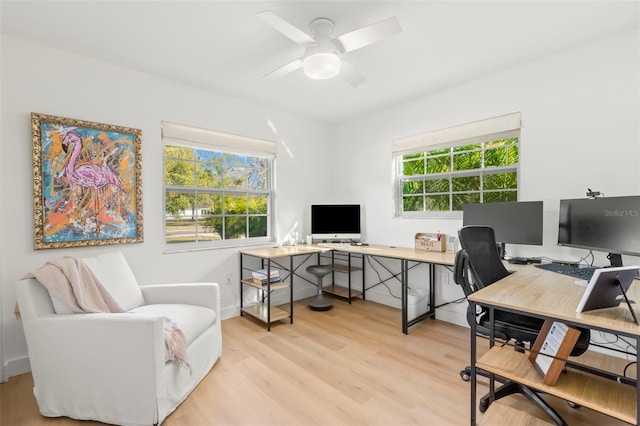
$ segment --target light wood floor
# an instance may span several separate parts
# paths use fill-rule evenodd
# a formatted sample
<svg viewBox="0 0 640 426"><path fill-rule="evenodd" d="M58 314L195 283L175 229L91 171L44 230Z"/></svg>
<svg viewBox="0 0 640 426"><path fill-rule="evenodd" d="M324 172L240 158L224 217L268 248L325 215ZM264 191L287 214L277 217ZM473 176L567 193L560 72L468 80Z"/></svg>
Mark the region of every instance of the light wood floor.
<svg viewBox="0 0 640 426"><path fill-rule="evenodd" d="M460 379L459 370L469 362L469 329L430 319L412 327L408 336L401 333L399 310L357 299L351 305L336 300L334 309L327 312L312 312L301 302L296 302L294 324L286 322L276 323L268 333L263 325L245 317L223 321L223 355L214 368L189 397L165 422L165 426L255 425L469 425L470 385ZM77 426L99 425L100 423L59 418L51 419L40 416L32 392L33 383L30 373L12 378L0 387L1 409L0 424L4 426L72 425ZM625 424L585 408L572 409L563 401L545 396L570 425L620 425ZM500 401L542 419L545 415L521 396L511 396ZM478 390L480 396L488 389L486 380L480 379Z"/></svg>

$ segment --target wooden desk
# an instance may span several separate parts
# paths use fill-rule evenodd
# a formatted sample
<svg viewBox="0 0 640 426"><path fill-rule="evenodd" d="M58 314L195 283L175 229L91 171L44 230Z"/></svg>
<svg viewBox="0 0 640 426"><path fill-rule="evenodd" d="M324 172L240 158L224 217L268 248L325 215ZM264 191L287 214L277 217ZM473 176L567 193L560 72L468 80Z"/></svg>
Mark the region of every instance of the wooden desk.
<svg viewBox="0 0 640 426"><path fill-rule="evenodd" d="M265 323L269 332L272 321L273 322L288 318L293 324L293 283L296 269L293 262L295 256L305 256L309 257L325 250L316 246L296 245L297 246L263 247L240 250L240 316L247 314ZM287 274L281 277L282 282L264 285L253 283L250 277L243 279L245 268L243 263L245 255L261 259L261 268L267 269L269 276L272 266L272 260L285 257L289 258L289 268L280 268L286 270ZM271 306L271 292L289 287L289 309ZM253 305L244 307L243 289L245 285L255 288L261 295L261 301Z"/></svg>
<svg viewBox="0 0 640 426"><path fill-rule="evenodd" d="M326 248L322 248L315 245L297 245L293 246L285 246L261 247L249 249L244 249L240 250L240 253L262 258L269 259L281 258L283 257L319 253L327 250Z"/></svg>
<svg viewBox="0 0 640 426"><path fill-rule="evenodd" d="M412 248L383 246L379 245L358 245L339 244L329 246L305 245L274 247L268 247L240 250L240 277L243 273L243 255L261 258L267 261L267 268L271 268L271 259L290 257L290 280L293 281L294 270L292 257L332 251L338 251L368 256L395 259L400 260L400 277L402 298L402 333L407 334L410 326L427 318L435 316L435 284L436 280L435 265L453 266L455 258L455 253L449 252L435 252L416 250ZM409 262L425 263L429 265L429 311L409 321L407 317L408 281ZM267 308L262 320L269 325L272 319ZM293 323L293 306L291 306L290 319ZM242 283L241 285L241 314L242 312Z"/></svg>
<svg viewBox="0 0 640 426"><path fill-rule="evenodd" d="M400 261L401 302L402 332L407 335L409 327L428 318L435 317L436 308L435 307L436 278L435 265L453 266L455 259L455 252L435 252L419 250L412 248L384 246L377 245L369 246L362 246L348 246L339 250L362 254L368 256L395 259ZM425 263L429 265L429 308L427 312L418 316L410 321L408 318L408 294L409 284L408 280L409 262Z"/></svg>
<svg viewBox="0 0 640 426"><path fill-rule="evenodd" d="M624 303L619 307L576 313L575 309L586 287L575 284L575 278L529 266L495 283L476 292L468 298L473 310L477 304L490 308L529 315L545 319L558 320L570 325L602 331L631 338L640 348L640 327L634 323L628 308ZM603 413L632 424L639 418L640 396L639 389L608 379L584 372L571 370L562 375L554 386L543 385L541 378L528 360L528 354L518 353L508 346L502 347L494 346L480 359L476 361L476 326L471 324L471 425L475 425L476 415L476 368L481 368L495 374ZM634 282L628 293L630 299L640 301L640 286ZM636 364L636 377L640 377L640 364Z"/></svg>

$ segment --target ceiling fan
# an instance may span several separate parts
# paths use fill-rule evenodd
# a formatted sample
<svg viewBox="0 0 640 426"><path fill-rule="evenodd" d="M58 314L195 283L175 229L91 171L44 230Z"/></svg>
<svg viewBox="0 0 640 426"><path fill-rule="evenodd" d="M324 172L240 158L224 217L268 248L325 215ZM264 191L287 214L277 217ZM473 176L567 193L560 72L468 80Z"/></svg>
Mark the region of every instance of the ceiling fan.
<svg viewBox="0 0 640 426"><path fill-rule="evenodd" d="M269 79L277 78L301 68L309 78L320 80L332 78L339 74L354 87L364 83L365 78L344 59L344 54L375 43L403 31L396 17L392 17L368 26L348 32L335 38L330 37L335 26L332 20L325 18L316 18L309 23L311 35L303 31L269 10L256 14L260 19L295 42L304 46L305 50L302 56L263 76Z"/></svg>

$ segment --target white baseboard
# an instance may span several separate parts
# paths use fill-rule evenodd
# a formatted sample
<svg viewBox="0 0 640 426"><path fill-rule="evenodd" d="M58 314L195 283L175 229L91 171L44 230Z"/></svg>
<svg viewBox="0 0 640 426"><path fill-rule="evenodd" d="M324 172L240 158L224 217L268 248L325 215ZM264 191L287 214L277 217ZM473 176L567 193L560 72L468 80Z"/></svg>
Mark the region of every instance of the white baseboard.
<svg viewBox="0 0 640 426"><path fill-rule="evenodd" d="M5 363L3 367L2 382L7 381L11 377L19 375L30 372L31 370L29 359L27 356L16 359L10 360Z"/></svg>
<svg viewBox="0 0 640 426"><path fill-rule="evenodd" d="M224 320L236 317L240 315L240 307L236 300L236 305L224 307L221 308L221 319ZM313 296L316 294L316 289L312 287L307 288L294 289L293 300L295 301ZM272 304L278 306L289 302L289 296L288 291L281 290L272 294ZM245 303L250 304L256 301L249 301L245 298Z"/></svg>
<svg viewBox="0 0 640 426"><path fill-rule="evenodd" d="M436 309L436 319L447 322L464 327L469 328L466 318L466 314L461 314L461 313L443 309Z"/></svg>
<svg viewBox="0 0 640 426"><path fill-rule="evenodd" d="M236 306L231 306L223 308L221 308L221 320L224 320L239 316L239 305L234 305Z"/></svg>
<svg viewBox="0 0 640 426"><path fill-rule="evenodd" d="M448 322L465 327L469 327L466 320L466 310L463 312L458 312L445 308L441 308L436 311L436 318L443 321ZM371 291L366 293L366 300L378 303L395 308L400 309L402 301L388 294L373 292ZM294 301L310 297L315 294L315 287L294 289ZM223 320L239 316L240 312L239 305L225 307L222 310L222 318ZM279 292L282 294L274 294L272 301L276 305L284 304L288 302L288 295L284 292Z"/></svg>
<svg viewBox="0 0 640 426"><path fill-rule="evenodd" d="M599 346L590 345L588 350L600 353L617 358L628 359L627 355L618 351L611 349L604 348Z"/></svg>
<svg viewBox="0 0 640 426"><path fill-rule="evenodd" d="M401 309L401 300L387 294L369 291L365 293L366 300L378 303L389 306L394 308Z"/></svg>

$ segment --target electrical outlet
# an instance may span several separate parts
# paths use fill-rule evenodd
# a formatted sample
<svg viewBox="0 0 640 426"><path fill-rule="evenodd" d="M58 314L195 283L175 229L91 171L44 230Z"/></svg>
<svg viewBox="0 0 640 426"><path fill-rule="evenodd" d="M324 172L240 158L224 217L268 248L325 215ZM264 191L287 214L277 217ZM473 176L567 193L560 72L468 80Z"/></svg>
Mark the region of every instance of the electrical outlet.
<svg viewBox="0 0 640 426"><path fill-rule="evenodd" d="M444 271L440 273L440 283L443 284L447 285L451 284L450 278L450 274Z"/></svg>
<svg viewBox="0 0 640 426"><path fill-rule="evenodd" d="M225 281L226 285L231 286L233 278L232 273L227 273L225 276Z"/></svg>

